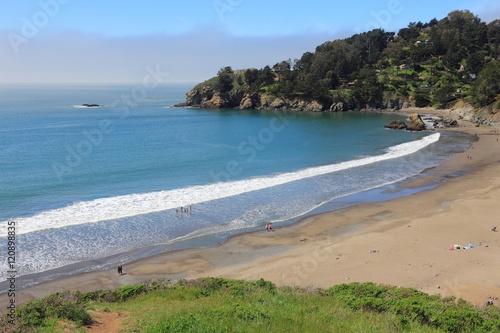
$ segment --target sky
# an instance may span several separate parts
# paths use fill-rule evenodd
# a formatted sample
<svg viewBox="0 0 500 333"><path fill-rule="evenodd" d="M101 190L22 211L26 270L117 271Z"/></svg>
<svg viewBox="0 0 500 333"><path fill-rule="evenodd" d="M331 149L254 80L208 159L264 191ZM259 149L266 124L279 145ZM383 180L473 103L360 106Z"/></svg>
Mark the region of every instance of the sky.
<svg viewBox="0 0 500 333"><path fill-rule="evenodd" d="M286 0L141 0L0 0L0 83L138 83L155 71L162 82L200 82L214 76L221 67L230 66L234 69L261 68L288 59L300 58L304 52L314 52L315 47L326 41L349 37L354 34L378 28L395 32L413 22L427 22L434 18L441 19L454 10L470 10L485 22L500 18L500 0L456 0L452 1L420 0L357 0L346 1L324 0L294 1Z"/></svg>

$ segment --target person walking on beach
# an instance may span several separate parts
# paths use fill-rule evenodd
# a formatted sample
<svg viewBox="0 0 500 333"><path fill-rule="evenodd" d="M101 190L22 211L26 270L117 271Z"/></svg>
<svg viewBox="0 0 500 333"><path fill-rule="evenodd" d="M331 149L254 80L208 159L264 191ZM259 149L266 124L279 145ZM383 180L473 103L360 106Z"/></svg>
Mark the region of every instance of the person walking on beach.
<svg viewBox="0 0 500 333"><path fill-rule="evenodd" d="M122 275L123 273L123 268L122 264L119 264L117 269L118 273L118 275Z"/></svg>
<svg viewBox="0 0 500 333"><path fill-rule="evenodd" d="M269 231L269 225L270 224L266 223L265 230L268 231Z"/></svg>
<svg viewBox="0 0 500 333"><path fill-rule="evenodd" d="M272 227L272 223L269 223L269 231L273 231Z"/></svg>

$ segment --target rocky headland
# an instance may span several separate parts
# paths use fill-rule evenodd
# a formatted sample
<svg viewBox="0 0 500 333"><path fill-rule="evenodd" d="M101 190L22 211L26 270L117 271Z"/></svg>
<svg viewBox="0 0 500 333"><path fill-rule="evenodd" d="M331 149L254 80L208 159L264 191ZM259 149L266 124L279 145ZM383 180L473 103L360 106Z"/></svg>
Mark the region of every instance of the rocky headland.
<svg viewBox="0 0 500 333"><path fill-rule="evenodd" d="M234 70L229 66L221 68L215 76L197 85L186 94L186 101L178 106L208 108L228 108L244 110L256 109L298 111L303 112L382 111L402 111L406 113L413 108L434 108L450 110L454 114L450 121L436 124L445 127L455 126L452 120L467 120L479 125L499 125L500 95L500 39L486 36L500 36L500 20L495 20L487 24L468 10L458 10L449 13L445 18L424 23L411 23L405 28L392 32L379 29L353 35L349 38L327 41L317 46L314 52L306 52L298 59L288 59L259 69L253 68Z"/></svg>
<svg viewBox="0 0 500 333"><path fill-rule="evenodd" d="M485 125L500 127L500 112L492 105L479 109L461 100L450 106L449 111L455 117L443 117L431 119L422 119L421 114L425 114L429 109L421 109L417 108L411 98L388 98L384 100L381 108L368 105L364 108L353 109L341 102L330 103L309 97L299 96L277 96L271 93L263 92L248 93L243 89L236 89L224 94L206 82L198 85L186 93L186 102L174 106L179 107L189 107L213 109L229 108L241 110L277 110L297 112L333 112L356 111L406 111L415 110L409 119L408 125L402 121L394 121L384 127L392 129L403 129L413 131L419 131L431 128L443 128L458 127L457 119L471 122L476 124L476 126Z"/></svg>
<svg viewBox="0 0 500 333"><path fill-rule="evenodd" d="M179 107L194 107L214 109L223 108L231 108L243 110L248 110L252 109L261 110L281 110L311 112L339 112L353 110L363 111L386 110L397 110L412 107L411 101L401 98L389 98L385 100L381 108L367 104L364 108L352 108L341 101L329 102L314 98L296 95L284 96L278 96L272 93L260 92L249 93L242 89L236 89L226 93L222 93L217 89L203 83L198 85L186 93L186 102L174 106Z"/></svg>

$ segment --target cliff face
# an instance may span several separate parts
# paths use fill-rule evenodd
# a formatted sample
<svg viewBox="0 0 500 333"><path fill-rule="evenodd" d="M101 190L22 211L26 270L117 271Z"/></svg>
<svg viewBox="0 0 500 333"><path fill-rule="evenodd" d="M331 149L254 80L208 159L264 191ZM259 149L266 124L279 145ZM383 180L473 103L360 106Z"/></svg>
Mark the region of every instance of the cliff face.
<svg viewBox="0 0 500 333"><path fill-rule="evenodd" d="M210 87L205 86L200 88L197 87L189 91L186 95L186 101L185 106L199 107L206 108L223 108L238 107L241 102L243 96L243 92L237 91L226 94L222 94L218 91Z"/></svg>
<svg viewBox="0 0 500 333"><path fill-rule="evenodd" d="M316 100L308 98L292 97L278 97L268 93L248 93L240 90L232 91L223 95L218 91L208 86L201 86L190 90L186 95L186 101L182 106L198 107L205 108L235 108L243 110L254 109L285 110L316 112L327 111L328 107ZM340 109L333 111L344 111Z"/></svg>
<svg viewBox="0 0 500 333"><path fill-rule="evenodd" d="M463 119L477 124L477 126L482 125L488 125L496 127L500 127L500 109L493 104L480 109L475 108L469 104L466 104L462 102L458 102L451 110L451 112L458 115L459 119Z"/></svg>
<svg viewBox="0 0 500 333"><path fill-rule="evenodd" d="M277 96L271 93L261 91L253 93L249 93L242 86L223 94L207 81L198 85L186 93L186 102L176 106L198 107L211 109L230 108L245 110L257 109L260 110L281 110L311 112L339 112L357 109L352 106L342 101L326 102L303 96ZM459 116L459 118L473 122L479 125L490 125L500 127L500 113L498 109L492 105L478 110L478 109L459 100L451 110L451 111ZM408 99L388 96L382 102L381 107L367 105L362 110L367 111L379 109L392 110L398 110L413 107L415 103L412 99ZM414 130L422 130L423 128L421 120L415 119L414 126L410 124L409 129Z"/></svg>
<svg viewBox="0 0 500 333"><path fill-rule="evenodd" d="M218 90L209 84L201 83L186 93L186 102L177 106L182 106L206 108L234 108L242 110L256 109L301 111L308 112L337 112L360 109L341 101L333 101L328 102L308 97L298 95L286 96L278 96L274 94L260 91L260 92L249 93L245 88L234 89L227 93L222 93ZM380 109L397 110L413 106L409 100L405 99L388 97L383 102L382 106L366 105L362 110L373 110Z"/></svg>

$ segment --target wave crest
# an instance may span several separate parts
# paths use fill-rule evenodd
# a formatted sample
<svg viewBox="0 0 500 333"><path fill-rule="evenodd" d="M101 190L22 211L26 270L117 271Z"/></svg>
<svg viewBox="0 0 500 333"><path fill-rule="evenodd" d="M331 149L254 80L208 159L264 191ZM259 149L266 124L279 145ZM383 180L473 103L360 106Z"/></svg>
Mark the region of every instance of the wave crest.
<svg viewBox="0 0 500 333"><path fill-rule="evenodd" d="M163 211L189 205L220 199L284 184L295 181L379 162L412 154L439 140L441 134L435 133L419 140L401 144L388 148L384 154L357 159L329 165L309 168L293 172L222 183L194 186L178 189L97 199L91 201L77 202L62 208L47 211L28 217L16 219L18 227L18 235L47 229L51 229L122 218ZM7 220L0 225L0 237L5 237L7 233Z"/></svg>

